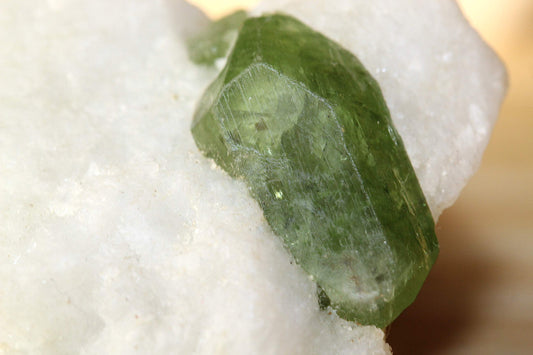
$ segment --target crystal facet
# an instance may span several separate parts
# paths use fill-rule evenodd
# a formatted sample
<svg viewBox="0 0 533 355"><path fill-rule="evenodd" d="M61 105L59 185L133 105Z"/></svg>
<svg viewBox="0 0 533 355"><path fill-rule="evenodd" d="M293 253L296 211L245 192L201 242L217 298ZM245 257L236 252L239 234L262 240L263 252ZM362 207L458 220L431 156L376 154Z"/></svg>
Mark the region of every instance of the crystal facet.
<svg viewBox="0 0 533 355"><path fill-rule="evenodd" d="M322 304L330 304L342 318L382 327L388 325L416 296L438 253L433 220L400 137L393 126L379 86L353 54L291 17L277 14L245 20L225 67L203 96L194 117L192 132L199 148L232 176L243 179L262 208L269 224L304 270L310 274L320 287Z"/></svg>

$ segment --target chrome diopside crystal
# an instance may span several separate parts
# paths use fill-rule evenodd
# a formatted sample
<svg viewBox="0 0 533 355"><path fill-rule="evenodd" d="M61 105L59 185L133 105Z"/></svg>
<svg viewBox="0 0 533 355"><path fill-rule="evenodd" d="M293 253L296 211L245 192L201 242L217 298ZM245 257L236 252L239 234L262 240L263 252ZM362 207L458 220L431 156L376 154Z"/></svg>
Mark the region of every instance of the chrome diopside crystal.
<svg viewBox="0 0 533 355"><path fill-rule="evenodd" d="M434 223L401 139L393 125L379 86L354 55L292 17L277 14L245 20L225 67L200 100L191 131L199 148L232 176L244 180L263 210L266 220L304 270L314 278L340 316L364 324L373 324L380 327L388 325L416 296L438 254L438 245L434 232Z"/></svg>

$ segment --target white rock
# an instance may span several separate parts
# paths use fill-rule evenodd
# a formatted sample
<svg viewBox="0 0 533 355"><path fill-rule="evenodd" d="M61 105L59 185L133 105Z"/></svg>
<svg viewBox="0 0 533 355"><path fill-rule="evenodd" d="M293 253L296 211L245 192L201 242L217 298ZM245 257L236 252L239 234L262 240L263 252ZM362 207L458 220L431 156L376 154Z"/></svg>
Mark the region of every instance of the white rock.
<svg viewBox="0 0 533 355"><path fill-rule="evenodd" d="M265 0L252 13L257 15L265 12L282 11L298 18L306 24L330 37L354 53L378 81L390 110L393 121L401 136L435 220L444 209L453 203L468 180L477 169L488 141L506 89L506 74L502 63L467 22L454 1L430 0L317 0L312 2L304 0Z"/></svg>
<svg viewBox="0 0 533 355"><path fill-rule="evenodd" d="M272 235L255 202L249 197L245 188L214 168L198 153L189 131L194 102L214 75L189 63L179 34L206 20L199 13L180 2L168 0L56 0L52 1L10 0L0 2L0 182L0 354L167 354L389 354L381 329L355 326L318 310L315 285L291 260L278 238Z"/></svg>

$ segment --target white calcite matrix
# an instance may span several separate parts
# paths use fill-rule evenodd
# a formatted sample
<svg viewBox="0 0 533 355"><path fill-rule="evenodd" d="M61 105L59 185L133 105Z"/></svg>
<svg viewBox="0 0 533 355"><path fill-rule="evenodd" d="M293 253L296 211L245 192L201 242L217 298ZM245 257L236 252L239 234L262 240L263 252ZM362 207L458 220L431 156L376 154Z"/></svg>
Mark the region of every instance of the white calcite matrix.
<svg viewBox="0 0 533 355"><path fill-rule="evenodd" d="M231 180L198 152L189 130L195 102L217 72L190 64L183 42L184 36L208 21L199 11L179 0L8 0L0 2L0 253L0 354L390 354L382 330L347 322L318 308L315 285L293 261L269 228L243 184ZM501 100L503 70L494 56L470 29L452 1L359 1L315 2L305 10L301 2L280 2L279 8L293 13L354 51L379 80L426 192L434 213L449 204L479 160ZM364 40L366 35L385 40ZM440 190L454 189L452 194Z"/></svg>

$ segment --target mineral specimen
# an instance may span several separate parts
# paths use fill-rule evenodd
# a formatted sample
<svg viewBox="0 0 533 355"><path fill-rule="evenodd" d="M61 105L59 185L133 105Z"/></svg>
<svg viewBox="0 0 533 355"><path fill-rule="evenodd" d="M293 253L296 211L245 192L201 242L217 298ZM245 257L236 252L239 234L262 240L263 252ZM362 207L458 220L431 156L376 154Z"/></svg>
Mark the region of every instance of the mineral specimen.
<svg viewBox="0 0 533 355"><path fill-rule="evenodd" d="M379 84L397 131L400 135L435 221L446 207L451 206L480 164L483 152L488 142L506 90L506 71L497 55L479 36L464 17L456 1L420 0L315 0L311 6L309 0L264 0L249 13L255 16L281 11L294 17L338 43L356 55Z"/></svg>
<svg viewBox="0 0 533 355"><path fill-rule="evenodd" d="M292 17L277 14L245 20L237 41L225 67L200 100L191 130L199 148L233 177L242 178L263 210L266 220L304 270L314 278L340 316L360 323L386 326L414 299L437 256L438 246L434 232L434 222L400 138L391 122L388 110L378 85L354 55Z"/></svg>

